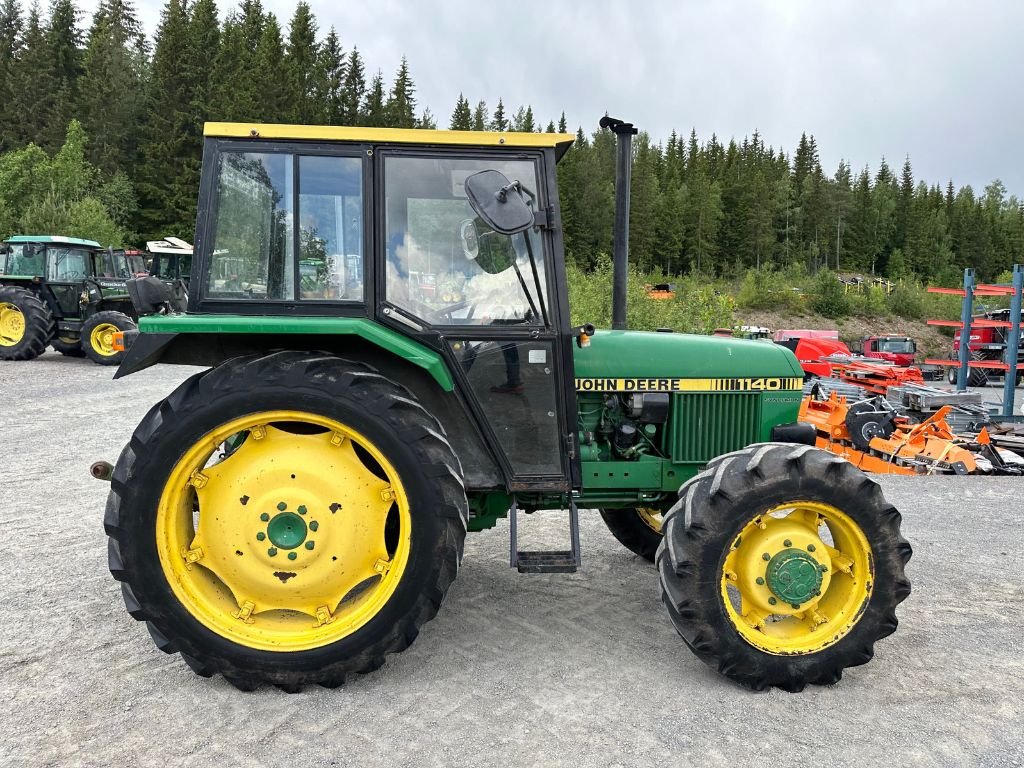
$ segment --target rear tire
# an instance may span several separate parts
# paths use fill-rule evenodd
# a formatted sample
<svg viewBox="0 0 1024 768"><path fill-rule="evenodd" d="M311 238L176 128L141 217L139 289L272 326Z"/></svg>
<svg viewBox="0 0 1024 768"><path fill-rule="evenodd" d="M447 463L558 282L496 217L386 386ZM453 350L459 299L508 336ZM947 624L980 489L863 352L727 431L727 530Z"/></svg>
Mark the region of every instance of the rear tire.
<svg viewBox="0 0 1024 768"><path fill-rule="evenodd" d="M901 515L885 500L877 483L843 459L809 446L771 443L752 446L719 459L680 489L680 501L665 515L664 541L657 554L662 597L674 627L693 652L708 665L742 685L759 691L773 686L799 692L808 684L832 684L840 679L845 668L865 663L873 657L875 643L897 629L896 606L911 593L904 569L912 548L900 534ZM814 562L821 562L824 575L791 607L773 595L786 593L786 582L769 575L773 566L794 584L803 581L802 567L815 574ZM807 531L823 529L803 523L805 513L825 523L824 536L850 556L848 565L824 542L811 549ZM775 526L792 522L797 550L788 539L774 557L765 558ZM736 609L731 590L738 590L744 601ZM765 597L775 608L757 609ZM814 510L832 510L830 518Z"/></svg>
<svg viewBox="0 0 1024 768"><path fill-rule="evenodd" d="M989 383L989 375L986 369L969 367L968 385L972 387L986 387ZM978 351L971 352L971 360L975 361L979 361L987 359L982 353Z"/></svg>
<svg viewBox="0 0 1024 768"><path fill-rule="evenodd" d="M120 312L107 310L99 312L88 318L83 324L81 331L81 347L87 357L95 363L108 366L119 365L124 358L125 352L115 350L112 346L112 333L137 330L137 325L130 317Z"/></svg>
<svg viewBox="0 0 1024 768"><path fill-rule="evenodd" d="M54 332L55 324L50 310L36 294L25 289L12 286L0 287L0 360L21 361L34 359L44 352Z"/></svg>
<svg viewBox="0 0 1024 768"><path fill-rule="evenodd" d="M82 347L81 339L67 340L56 337L50 341L52 348L59 353L65 356L76 358L84 358L86 355Z"/></svg>
<svg viewBox="0 0 1024 768"><path fill-rule="evenodd" d="M159 649L178 654L201 677L218 673L242 691L272 683L291 693L305 684L340 685L350 673L369 673L382 665L386 655L407 649L425 623L433 618L457 573L467 528L468 508L460 466L438 422L405 389L362 364L316 353L283 352L234 359L190 378L144 417L114 469L104 522L110 572L120 582L128 614L146 624ZM208 476L198 488L227 487L227 504L246 527L244 539L209 535L228 525L217 515L204 535L208 567L196 564L180 574L190 594L168 578L167 531L160 523L179 470L191 452L219 428L269 411L283 411L327 420L369 438L395 476L376 463L394 489L387 525L398 518L390 536L405 553L401 558L389 552L375 584L361 582L330 610L328 623L306 617L302 608L251 610L253 620L236 623L239 615L228 608L211 618L192 597L216 576L221 594L238 612L245 605L223 579L253 563L261 574L275 568L274 579L259 575L280 600L300 600L318 585L314 573L360 572L341 552L333 526L361 521L359 489L317 472L309 454L276 448L270 455L295 482L274 489L272 498L301 499L306 488L333 489L296 508L318 541L279 543L264 515L258 478L237 486L218 478L217 472L253 472L266 465L258 452L274 446L281 433L303 445L311 434L323 450L339 450L351 439L353 454L372 474L355 438L332 433L331 448L322 445L331 429L309 432L306 422L272 420L258 437L255 427L223 443L222 464L198 464ZM394 585L367 614L340 633L331 634L365 604L361 599L383 583L394 565ZM187 528L198 515L194 534L198 541L204 515L198 490L178 509ZM231 543L221 561L213 549ZM298 520L292 512L276 513L272 503L269 513ZM283 634L276 622L293 615ZM260 637L279 638L268 648ZM249 528L260 531L249 546ZM261 558L275 555L268 568ZM269 553L267 544L283 549Z"/></svg>
<svg viewBox="0 0 1024 768"><path fill-rule="evenodd" d="M615 539L633 553L653 563L663 537L661 531L661 511L653 508L625 508L621 509L599 509L602 518Z"/></svg>

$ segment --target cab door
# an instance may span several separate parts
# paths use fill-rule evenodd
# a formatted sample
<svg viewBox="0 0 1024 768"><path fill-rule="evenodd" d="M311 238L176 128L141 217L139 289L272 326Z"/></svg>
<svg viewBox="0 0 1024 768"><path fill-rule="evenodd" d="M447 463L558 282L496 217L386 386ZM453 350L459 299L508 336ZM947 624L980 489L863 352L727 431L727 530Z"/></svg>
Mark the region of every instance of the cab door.
<svg viewBox="0 0 1024 768"><path fill-rule="evenodd" d="M546 227L548 187L554 177L543 153L429 152L394 149L378 152L378 263L377 319L439 350L447 358L460 396L504 471L510 490L567 492L573 475L575 418L569 418L574 398L563 270L552 255L560 252L553 228ZM487 228L470 207L463 184L468 176L493 169L520 183L537 211L540 225L514 235L502 235Z"/></svg>
<svg viewBox="0 0 1024 768"><path fill-rule="evenodd" d="M49 245L46 250L46 275L47 283L59 308L61 317L77 317L80 313L80 298L84 280L91 274L90 251L84 248Z"/></svg>

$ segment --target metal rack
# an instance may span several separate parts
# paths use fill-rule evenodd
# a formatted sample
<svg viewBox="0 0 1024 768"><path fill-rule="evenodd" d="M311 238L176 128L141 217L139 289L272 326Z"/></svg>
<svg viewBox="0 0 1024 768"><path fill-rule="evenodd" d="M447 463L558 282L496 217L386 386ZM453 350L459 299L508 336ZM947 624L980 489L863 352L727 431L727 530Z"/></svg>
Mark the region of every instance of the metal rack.
<svg viewBox="0 0 1024 768"><path fill-rule="evenodd" d="M992 369L1002 371L1004 375L1001 415L1004 420L1015 420L1013 409L1017 371L1024 371L1024 364L1018 363L1021 322L1022 296L1024 289L1024 266L1018 264L1013 266L1013 279L1011 284L976 284L974 280L974 270L970 268L964 269L964 287L959 289L928 287L929 292L963 297L960 321L929 319L927 323L934 326L954 327L961 330L958 360L932 359L925 360L927 364L958 368L956 388L960 392L966 389L970 368ZM1003 361L970 359L971 328L1007 328L1007 341ZM1011 303L1008 321L1003 321L972 317L975 296L1011 296Z"/></svg>

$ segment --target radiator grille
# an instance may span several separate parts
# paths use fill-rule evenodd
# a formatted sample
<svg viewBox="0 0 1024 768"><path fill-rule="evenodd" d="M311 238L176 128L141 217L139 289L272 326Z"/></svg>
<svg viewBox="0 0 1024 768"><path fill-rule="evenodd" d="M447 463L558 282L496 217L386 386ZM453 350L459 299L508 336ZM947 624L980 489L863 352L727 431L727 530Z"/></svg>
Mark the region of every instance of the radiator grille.
<svg viewBox="0 0 1024 768"><path fill-rule="evenodd" d="M675 395L672 423L672 459L677 462L696 462L703 463L719 455L743 448L752 443L759 442L761 393L737 393L688 393Z"/></svg>

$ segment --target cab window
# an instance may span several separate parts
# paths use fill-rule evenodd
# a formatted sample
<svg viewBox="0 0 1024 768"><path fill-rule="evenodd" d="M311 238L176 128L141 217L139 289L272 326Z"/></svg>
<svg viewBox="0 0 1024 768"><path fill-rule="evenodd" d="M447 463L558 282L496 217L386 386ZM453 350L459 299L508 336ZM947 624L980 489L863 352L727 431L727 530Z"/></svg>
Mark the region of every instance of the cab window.
<svg viewBox="0 0 1024 768"><path fill-rule="evenodd" d="M540 325L545 322L547 293L541 235L535 230L510 236L493 232L476 216L468 202L463 184L468 175L489 169L499 170L511 180L518 180L536 205L537 169L533 160L451 158L446 159L392 156L385 159L386 245L386 300L413 315L435 325Z"/></svg>
<svg viewBox="0 0 1024 768"><path fill-rule="evenodd" d="M315 300L358 301L363 299L363 265L362 160L353 156L301 156L285 153L223 152L219 158L212 248L205 292L208 298L251 300Z"/></svg>
<svg viewBox="0 0 1024 768"><path fill-rule="evenodd" d="M47 279L54 281L76 281L87 277L89 252L83 249L49 246L47 250Z"/></svg>

